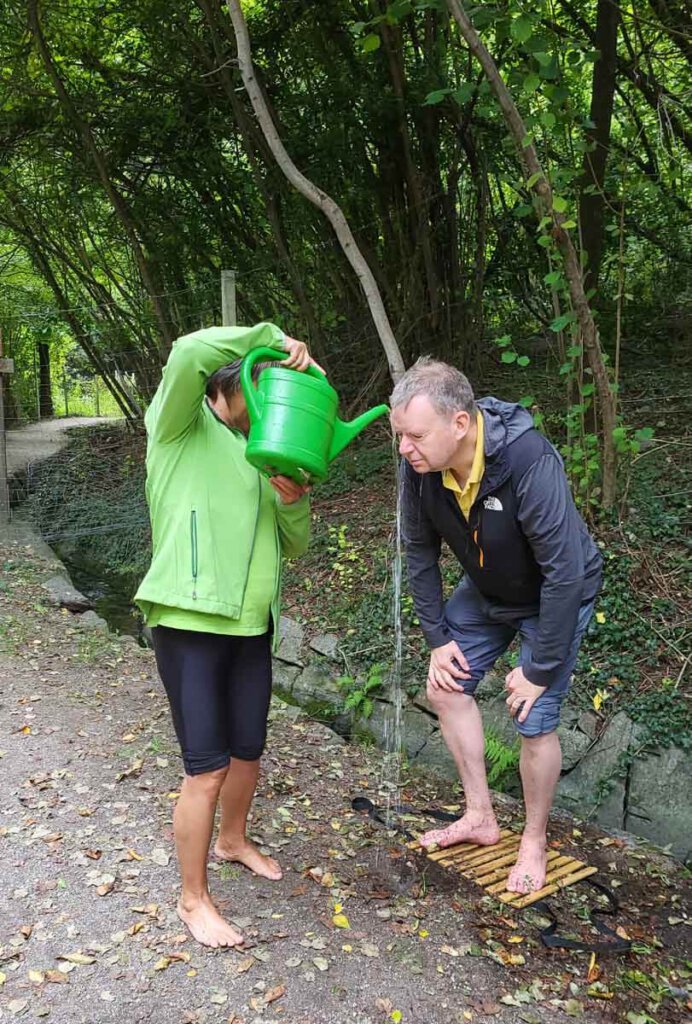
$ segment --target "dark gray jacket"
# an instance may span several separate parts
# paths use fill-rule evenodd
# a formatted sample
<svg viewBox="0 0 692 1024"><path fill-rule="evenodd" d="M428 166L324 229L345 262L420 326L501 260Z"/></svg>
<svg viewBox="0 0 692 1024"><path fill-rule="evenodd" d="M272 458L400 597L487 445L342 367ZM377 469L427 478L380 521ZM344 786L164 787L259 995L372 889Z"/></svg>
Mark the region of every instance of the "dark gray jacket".
<svg viewBox="0 0 692 1024"><path fill-rule="evenodd" d="M441 473L417 474L407 462L402 463L402 516L409 582L419 620L430 648L445 645L451 638L445 618L442 580L438 563L443 539L448 545L481 595L493 606L493 616L513 624L533 615L539 615L539 627L530 662L523 668L528 679L538 685L550 686L572 643L580 606L595 599L601 584L601 555L575 507L559 453L534 427L530 414L523 407L488 397L478 403L484 417L485 439L485 472L467 524L453 492L443 486Z"/></svg>

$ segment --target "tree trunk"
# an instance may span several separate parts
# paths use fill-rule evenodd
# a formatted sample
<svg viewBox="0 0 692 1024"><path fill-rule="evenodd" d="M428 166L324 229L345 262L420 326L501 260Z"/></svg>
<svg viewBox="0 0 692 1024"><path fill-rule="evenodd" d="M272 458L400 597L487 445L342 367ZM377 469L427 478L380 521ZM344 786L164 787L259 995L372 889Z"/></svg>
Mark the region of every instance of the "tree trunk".
<svg viewBox="0 0 692 1024"><path fill-rule="evenodd" d="M280 138L257 80L252 63L249 35L239 0L227 0L228 7L236 38L239 66L245 87L265 138L282 172L296 189L325 214L332 226L344 253L357 275L366 298L373 320L386 355L392 380L396 381L404 372L405 368L399 347L393 333L380 292L372 272L357 245L344 214L334 200L301 173L290 158Z"/></svg>
<svg viewBox="0 0 692 1024"><path fill-rule="evenodd" d="M39 415L41 419L48 419L54 417L54 411L52 399L50 355L49 345L45 342L37 342L38 357L39 377L38 393L39 401Z"/></svg>
<svg viewBox="0 0 692 1024"><path fill-rule="evenodd" d="M481 65L491 88L497 99L510 132L514 139L532 185L553 225L552 234L563 257L565 274L599 401L602 420L602 499L605 509L614 505L616 488L616 453L613 433L616 426L616 415L614 398L604 360L597 328L584 288L579 257L569 234L562 225L566 218L554 209L552 189L542 168L535 146L531 143L527 144L527 131L517 107L500 75L496 64L463 10L459 0L447 0L448 8L469 48Z"/></svg>
<svg viewBox="0 0 692 1024"><path fill-rule="evenodd" d="M590 120L595 126L586 133L594 148L584 154L582 191L580 197L580 225L582 244L589 259L585 272L585 290L597 289L603 245L605 201L604 189L606 165L609 152L611 123L616 80L617 52L617 40L620 11L617 0L598 0L596 28L596 48L599 52L599 57L594 64L590 113ZM585 191L591 185L592 191Z"/></svg>

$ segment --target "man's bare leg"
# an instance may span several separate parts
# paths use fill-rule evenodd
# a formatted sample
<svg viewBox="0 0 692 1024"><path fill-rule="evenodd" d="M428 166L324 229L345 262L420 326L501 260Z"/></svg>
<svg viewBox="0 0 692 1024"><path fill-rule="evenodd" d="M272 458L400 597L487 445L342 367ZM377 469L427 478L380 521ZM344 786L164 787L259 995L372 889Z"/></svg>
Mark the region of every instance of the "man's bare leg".
<svg viewBox="0 0 692 1024"><path fill-rule="evenodd" d="M466 809L464 816L446 828L428 831L419 839L424 848L434 844L445 847L462 842L492 845L499 841L500 833L492 806L485 768L485 743L480 712L473 696L436 689L428 686L428 697L438 716L443 737L458 769L465 795Z"/></svg>
<svg viewBox="0 0 692 1024"><path fill-rule="evenodd" d="M212 901L208 888L207 864L217 800L228 769L224 769L185 777L174 813L174 831L182 884L182 890L177 909L178 914L198 942L209 947L232 946L244 942L243 935L231 927L221 916Z"/></svg>
<svg viewBox="0 0 692 1024"><path fill-rule="evenodd" d="M561 752L559 740L556 731L534 737L522 737L520 763L520 771L526 808L526 822L519 850L518 858L508 877L507 890L517 892L537 891L544 886L546 874L546 848L548 819L561 769Z"/></svg>
<svg viewBox="0 0 692 1024"><path fill-rule="evenodd" d="M258 778L260 760L246 761L234 757L220 793L221 820L219 834L214 850L216 856L220 859L242 863L257 875L273 880L279 880L282 876L281 867L274 858L264 856L246 836L248 814L254 795Z"/></svg>

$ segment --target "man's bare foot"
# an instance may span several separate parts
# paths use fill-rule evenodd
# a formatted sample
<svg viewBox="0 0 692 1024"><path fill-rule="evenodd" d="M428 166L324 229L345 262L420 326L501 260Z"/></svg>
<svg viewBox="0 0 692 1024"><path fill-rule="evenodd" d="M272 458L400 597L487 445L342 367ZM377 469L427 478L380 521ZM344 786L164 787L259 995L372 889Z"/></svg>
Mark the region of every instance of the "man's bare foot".
<svg viewBox="0 0 692 1024"><path fill-rule="evenodd" d="M421 836L419 842L425 849L434 844L441 848L445 848L460 843L469 843L481 845L495 845L500 839L500 830L493 816L477 817L466 814L446 828L428 831Z"/></svg>
<svg viewBox="0 0 692 1024"><path fill-rule="evenodd" d="M245 941L243 935L230 926L221 916L214 905L208 894L200 899L193 901L186 900L181 896L177 906L177 913L180 918L187 926L194 938L203 945L213 948L239 946Z"/></svg>
<svg viewBox="0 0 692 1024"><path fill-rule="evenodd" d="M257 875L272 880L280 880L282 876L282 870L279 864L274 858L263 855L253 843L246 839L239 845L230 846L219 839L214 848L214 855L221 860L241 863Z"/></svg>
<svg viewBox="0 0 692 1024"><path fill-rule="evenodd" d="M545 837L537 838L524 835L521 840L517 862L511 870L508 877L507 890L512 892L525 893L537 891L544 887L546 876L546 842Z"/></svg>

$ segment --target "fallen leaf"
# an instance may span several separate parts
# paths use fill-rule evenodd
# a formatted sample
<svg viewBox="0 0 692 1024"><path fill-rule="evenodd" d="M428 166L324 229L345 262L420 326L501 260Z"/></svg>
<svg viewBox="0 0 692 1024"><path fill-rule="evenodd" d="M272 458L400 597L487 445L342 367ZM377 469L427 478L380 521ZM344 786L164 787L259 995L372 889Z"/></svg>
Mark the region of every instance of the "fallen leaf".
<svg viewBox="0 0 692 1024"><path fill-rule="evenodd" d="M281 998L286 993L286 987L283 985L279 985L267 991L264 997L264 1003L269 1004Z"/></svg>
<svg viewBox="0 0 692 1024"><path fill-rule="evenodd" d="M62 971L50 969L45 972L45 978L46 982L56 984L69 984L69 977Z"/></svg>
<svg viewBox="0 0 692 1024"><path fill-rule="evenodd" d="M28 973L29 980L34 984L38 985L42 984L45 980L45 975L43 972L36 970L30 970Z"/></svg>
<svg viewBox="0 0 692 1024"><path fill-rule="evenodd" d="M156 963L152 969L156 971L161 971L167 969L172 961L166 956L162 956Z"/></svg>
<svg viewBox="0 0 692 1024"><path fill-rule="evenodd" d="M6 981L7 977L7 976L4 972L0 971L0 987L2 987Z"/></svg>
<svg viewBox="0 0 692 1024"><path fill-rule="evenodd" d="M323 972L327 970L329 966L329 961L322 957L313 958L312 962L319 970Z"/></svg>
<svg viewBox="0 0 692 1024"><path fill-rule="evenodd" d="M170 856L163 848L154 848L149 855L151 861L160 866L164 867L168 865L170 860Z"/></svg>
<svg viewBox="0 0 692 1024"><path fill-rule="evenodd" d="M236 974L241 974L246 972L256 964L255 958L251 956L244 959L239 963L236 966L235 970Z"/></svg>
<svg viewBox="0 0 692 1024"><path fill-rule="evenodd" d="M342 913L337 913L332 916L332 921L335 927L343 929L350 929L350 924L348 919L346 915Z"/></svg>
<svg viewBox="0 0 692 1024"><path fill-rule="evenodd" d="M216 1005L223 1005L227 1002L228 998L227 994L223 992L215 992L210 998L210 1002Z"/></svg>
<svg viewBox="0 0 692 1024"><path fill-rule="evenodd" d="M95 957L78 952L62 955L58 955L56 959L65 961L77 965L87 965L95 963L96 959Z"/></svg>
<svg viewBox="0 0 692 1024"><path fill-rule="evenodd" d="M16 1015L22 1013L28 1005L28 999L16 999L11 1001L7 1004L7 1008L12 1014Z"/></svg>

